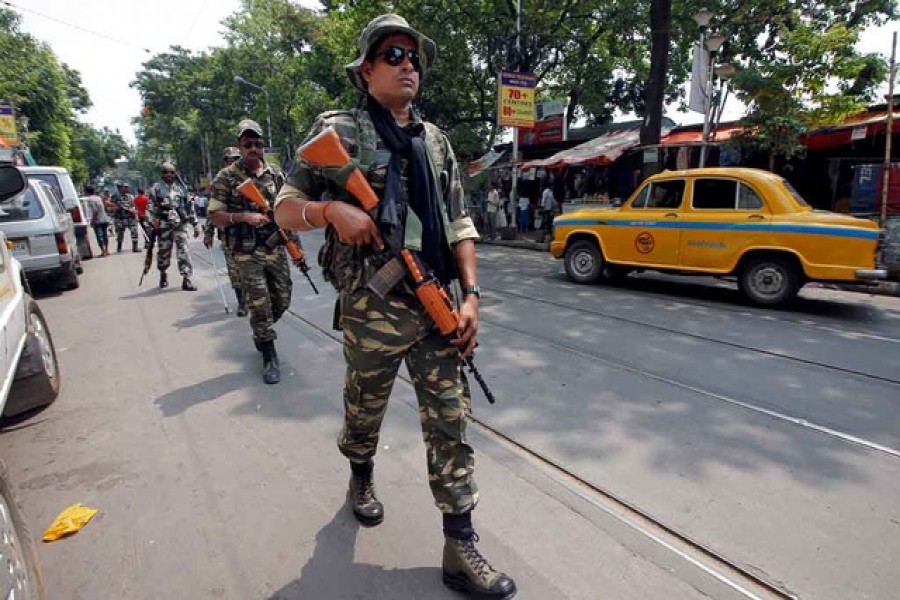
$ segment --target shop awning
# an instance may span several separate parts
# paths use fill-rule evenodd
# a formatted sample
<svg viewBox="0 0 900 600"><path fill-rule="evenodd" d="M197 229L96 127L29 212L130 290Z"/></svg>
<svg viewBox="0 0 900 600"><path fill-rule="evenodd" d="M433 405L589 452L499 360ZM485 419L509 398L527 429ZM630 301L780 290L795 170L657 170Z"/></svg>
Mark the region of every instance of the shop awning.
<svg viewBox="0 0 900 600"><path fill-rule="evenodd" d="M490 167L500 159L506 151L496 152L493 149L480 158L470 162L467 167L467 173L469 177L474 177Z"/></svg>
<svg viewBox="0 0 900 600"><path fill-rule="evenodd" d="M662 137L660 141L660 145L665 146L676 146L702 143L702 130L689 130L675 131ZM740 131L742 127L734 125L723 126L717 128L709 137L710 143L723 143L729 141L734 133Z"/></svg>
<svg viewBox="0 0 900 600"><path fill-rule="evenodd" d="M887 127L887 112L879 115L874 115L867 113L847 119L844 123L837 126L821 128L811 131L804 139L804 143L809 150L820 150L850 145L854 142L884 134ZM900 112L895 111L893 116L892 133L900 133Z"/></svg>
<svg viewBox="0 0 900 600"><path fill-rule="evenodd" d="M601 135L579 145L559 152L547 158L525 162L521 166L522 170L537 168L557 169L569 166L586 165L607 165L611 164L629 149L639 146L639 129L626 129Z"/></svg>

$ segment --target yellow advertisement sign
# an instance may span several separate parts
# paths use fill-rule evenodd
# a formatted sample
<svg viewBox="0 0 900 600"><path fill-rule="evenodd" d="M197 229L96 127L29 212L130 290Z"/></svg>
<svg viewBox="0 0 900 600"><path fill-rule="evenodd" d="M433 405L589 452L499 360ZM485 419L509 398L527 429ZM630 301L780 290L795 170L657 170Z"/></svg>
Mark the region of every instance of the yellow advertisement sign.
<svg viewBox="0 0 900 600"><path fill-rule="evenodd" d="M535 120L535 97L536 77L531 74L506 71L500 71L498 77L499 84L498 103L498 122L500 126L513 127L533 127Z"/></svg>
<svg viewBox="0 0 900 600"><path fill-rule="evenodd" d="M2 137L6 145L11 146L17 146L19 142L17 135L15 119L15 112L13 107L9 104L4 103L0 105L0 137Z"/></svg>

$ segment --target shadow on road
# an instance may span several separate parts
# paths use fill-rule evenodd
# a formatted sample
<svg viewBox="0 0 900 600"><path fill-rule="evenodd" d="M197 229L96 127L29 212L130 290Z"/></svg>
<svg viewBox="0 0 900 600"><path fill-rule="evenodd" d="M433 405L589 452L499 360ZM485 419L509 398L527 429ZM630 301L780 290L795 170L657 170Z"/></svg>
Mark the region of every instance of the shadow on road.
<svg viewBox="0 0 900 600"><path fill-rule="evenodd" d="M194 406L217 399L232 391L245 387L248 381L247 372L241 371L239 372L227 373L174 390L154 400L154 404L158 405L165 417L171 417L182 413Z"/></svg>
<svg viewBox="0 0 900 600"><path fill-rule="evenodd" d="M302 568L298 578L276 591L268 600L353 600L361 598L376 600L450 599L460 597L442 586L440 568L386 569L376 565L354 563L356 539L360 527L351 514L348 500L336 513L330 522L318 532L313 556Z"/></svg>

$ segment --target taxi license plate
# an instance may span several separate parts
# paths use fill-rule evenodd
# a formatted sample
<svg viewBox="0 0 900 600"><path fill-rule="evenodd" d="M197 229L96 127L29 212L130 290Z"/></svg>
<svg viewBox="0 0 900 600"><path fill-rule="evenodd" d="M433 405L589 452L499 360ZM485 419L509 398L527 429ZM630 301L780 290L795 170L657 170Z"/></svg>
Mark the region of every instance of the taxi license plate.
<svg viewBox="0 0 900 600"><path fill-rule="evenodd" d="M30 255L28 243L26 240L14 240L12 252L14 256L26 256Z"/></svg>

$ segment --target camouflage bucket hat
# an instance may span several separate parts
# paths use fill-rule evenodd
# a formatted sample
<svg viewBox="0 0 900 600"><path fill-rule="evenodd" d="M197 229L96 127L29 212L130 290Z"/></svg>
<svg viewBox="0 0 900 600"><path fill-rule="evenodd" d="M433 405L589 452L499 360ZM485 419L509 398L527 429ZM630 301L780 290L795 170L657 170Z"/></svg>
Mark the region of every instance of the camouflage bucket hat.
<svg viewBox="0 0 900 600"><path fill-rule="evenodd" d="M260 125L256 122L250 119L244 119L239 122L237 129L237 136L239 139L244 132L249 131L255 134L262 139L263 135L263 131Z"/></svg>
<svg viewBox="0 0 900 600"><path fill-rule="evenodd" d="M422 78L426 75L435 61L437 50L433 40L409 26L408 22L401 16L394 14L384 14L375 18L367 24L359 38L358 44L360 55L356 60L345 66L346 73L355 87L362 91L366 89L360 72L360 68L371 48L387 35L393 33L405 33L415 40L422 60Z"/></svg>
<svg viewBox="0 0 900 600"><path fill-rule="evenodd" d="M223 159L234 158L240 158L241 154L240 155L240 150L236 147L226 147L223 152Z"/></svg>

